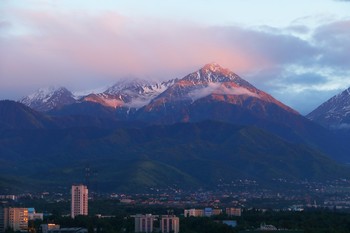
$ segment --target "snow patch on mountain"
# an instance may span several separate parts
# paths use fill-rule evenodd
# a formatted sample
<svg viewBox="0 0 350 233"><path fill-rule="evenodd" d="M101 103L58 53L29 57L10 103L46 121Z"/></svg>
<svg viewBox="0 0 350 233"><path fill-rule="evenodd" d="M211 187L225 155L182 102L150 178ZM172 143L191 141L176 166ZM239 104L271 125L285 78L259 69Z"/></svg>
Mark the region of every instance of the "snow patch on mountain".
<svg viewBox="0 0 350 233"><path fill-rule="evenodd" d="M48 111L61 106L68 104L74 103L76 100L74 95L64 87L60 87L50 86L51 87L42 88L31 94L26 97L22 98L19 102L23 103L29 107L39 111Z"/></svg>
<svg viewBox="0 0 350 233"><path fill-rule="evenodd" d="M41 88L36 91L33 93L21 99L20 102L27 105L34 101L40 101L45 103L46 102L53 96L56 91L59 91L63 88L61 87L50 86L50 87Z"/></svg>
<svg viewBox="0 0 350 233"><path fill-rule="evenodd" d="M101 87L87 90L82 90L73 92L73 94L77 100L83 98L81 97L87 96L91 94L97 94L105 92L109 87L110 89L110 86L105 86Z"/></svg>
<svg viewBox="0 0 350 233"><path fill-rule="evenodd" d="M330 128L335 128L344 129L349 128L350 124L350 88L334 96L322 104L306 116L310 119Z"/></svg>

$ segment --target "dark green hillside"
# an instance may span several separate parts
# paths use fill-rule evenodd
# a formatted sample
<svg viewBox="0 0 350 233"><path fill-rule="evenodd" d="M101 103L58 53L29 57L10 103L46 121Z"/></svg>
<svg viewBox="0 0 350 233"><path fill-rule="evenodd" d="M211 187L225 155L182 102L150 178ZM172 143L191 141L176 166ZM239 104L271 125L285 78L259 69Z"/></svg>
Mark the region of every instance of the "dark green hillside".
<svg viewBox="0 0 350 233"><path fill-rule="evenodd" d="M209 121L198 123L184 123L165 126L152 126L140 128L99 129L89 128L77 128L54 130L19 130L1 131L0 138L0 176L15 176L19 179L31 181L31 188L36 189L47 187L56 188L60 185L67 186L73 182L83 182L83 168L88 164L97 174L91 179L103 190L113 190L136 191L156 187L164 187L173 186L190 188L205 187L215 187L219 179L228 181L244 178L254 179L267 186L273 178L285 178L291 180L299 180L303 179L320 180L344 177L350 178L349 170L337 164L319 152L302 145L291 144L276 136L254 127L235 126L230 124Z"/></svg>
<svg viewBox="0 0 350 233"><path fill-rule="evenodd" d="M2 100L0 103L0 130L5 128L10 129L30 129L51 128L55 126L54 122L51 118L39 113L24 105L13 101L6 100Z"/></svg>

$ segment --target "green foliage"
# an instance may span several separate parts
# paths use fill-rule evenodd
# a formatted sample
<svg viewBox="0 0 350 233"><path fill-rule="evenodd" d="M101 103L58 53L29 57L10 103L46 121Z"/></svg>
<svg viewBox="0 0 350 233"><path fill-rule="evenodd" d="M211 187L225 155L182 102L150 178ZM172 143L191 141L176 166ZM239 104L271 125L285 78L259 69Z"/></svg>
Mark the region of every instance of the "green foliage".
<svg viewBox="0 0 350 233"><path fill-rule="evenodd" d="M84 181L83 169L87 164L91 164L92 170L96 171L91 178L92 187L96 190L111 191L143 191L151 188L160 188L177 186L182 188L215 187L219 180L254 179L265 185L274 178L282 178L292 180L319 180L350 177L349 169L341 166L329 159L319 152L303 145L292 144L280 138L255 127L240 127L228 124L216 122L204 122L200 123L179 124L164 126L155 126L135 128L102 129L86 128L80 128L56 130L25 130L0 132L0 151L5 152L0 154L0 177L12 176L25 183L29 184L28 189L37 190L43 186L51 190L61 186L69 187L73 183Z"/></svg>
<svg viewBox="0 0 350 233"><path fill-rule="evenodd" d="M260 223L264 223L273 225L281 229L281 228L294 230L297 229L302 230L306 233L330 233L328 232L337 233L348 233L350 228L350 214L346 213L334 212L326 210L311 211L299 212L280 212L268 211L264 213L252 210L253 211L246 211L243 216L238 218L239 229L255 228L259 227Z"/></svg>
<svg viewBox="0 0 350 233"><path fill-rule="evenodd" d="M233 233L237 232L235 229L224 224L218 222L214 222L213 219L205 217L200 218L190 217L188 218L182 218L180 221L180 232L183 233L212 233L216 232L225 233Z"/></svg>
<svg viewBox="0 0 350 233"><path fill-rule="evenodd" d="M218 216L209 217L188 218L180 217L180 233L234 233L243 232L247 230L254 230L258 228L262 222L269 225L273 225L280 229L286 229L293 230L288 233L318 233L348 233L350 228L350 213L333 211L324 209L312 209L301 212L279 211L270 211L262 212L254 210L244 210L241 217L229 217L223 214ZM68 214L70 209L69 202L59 203L51 203L40 200L34 201L29 199L21 204L27 206L34 206L38 212L43 212L50 211L52 215L44 219L44 223L54 223L59 224L63 227L85 227L90 231L95 228L98 233L106 233L133 232L134 228L134 219L129 216L140 213L144 214L149 213L156 215L167 214L168 206L130 205L126 205L113 200L106 200L102 199L89 202L89 212L90 216L78 216L74 219L67 217L62 217L62 214ZM221 223L222 220L229 220L237 220L238 225L235 229ZM180 216L183 212L183 208L173 208L174 215ZM28 225L37 229L41 222L39 221L31 221ZM95 216L97 214L113 216L109 218L99 218Z"/></svg>

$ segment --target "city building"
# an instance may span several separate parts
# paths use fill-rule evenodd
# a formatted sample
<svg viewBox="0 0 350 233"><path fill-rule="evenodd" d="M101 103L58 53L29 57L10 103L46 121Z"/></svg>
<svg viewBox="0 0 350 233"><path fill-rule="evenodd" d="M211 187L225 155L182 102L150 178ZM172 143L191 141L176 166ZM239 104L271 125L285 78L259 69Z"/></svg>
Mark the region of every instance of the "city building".
<svg viewBox="0 0 350 233"><path fill-rule="evenodd" d="M265 231L275 231L279 230L274 226L272 225L267 225L264 223L263 223L259 226L261 227L256 230Z"/></svg>
<svg viewBox="0 0 350 233"><path fill-rule="evenodd" d="M51 224L41 224L40 227L42 233L55 233L60 231L60 225L49 223Z"/></svg>
<svg viewBox="0 0 350 233"><path fill-rule="evenodd" d="M15 195L0 195L0 200L16 200L17 199Z"/></svg>
<svg viewBox="0 0 350 233"><path fill-rule="evenodd" d="M229 226L235 228L233 227L237 227L237 221L235 220L222 220L222 223Z"/></svg>
<svg viewBox="0 0 350 233"><path fill-rule="evenodd" d="M44 233L86 233L88 232L87 228L78 227L66 228L60 228L60 225L54 224L41 224L40 227L41 232Z"/></svg>
<svg viewBox="0 0 350 233"><path fill-rule="evenodd" d="M28 209L26 208L14 208L10 207L8 208L4 208L3 215L4 222L3 227L6 231L7 228L10 228L14 230L15 231L27 231L28 229Z"/></svg>
<svg viewBox="0 0 350 233"><path fill-rule="evenodd" d="M162 217L161 215L161 220L160 224L161 230L162 233L170 233L170 232L174 233L178 233L179 231L179 218L173 215L163 215Z"/></svg>
<svg viewBox="0 0 350 233"><path fill-rule="evenodd" d="M185 209L184 212L184 216L187 217L202 217L204 216L209 217L213 215L220 215L222 213L222 209L218 209L206 208L204 209Z"/></svg>
<svg viewBox="0 0 350 233"><path fill-rule="evenodd" d="M158 217L151 214L141 215L142 214L138 214L133 216L131 216L135 218L135 232L141 232L148 233L153 232L153 226L154 220Z"/></svg>
<svg viewBox="0 0 350 233"><path fill-rule="evenodd" d="M51 232L54 233L86 233L88 232L87 228L75 227L71 228L60 228L59 232Z"/></svg>
<svg viewBox="0 0 350 233"><path fill-rule="evenodd" d="M212 215L218 215L222 214L222 209L213 209L212 211Z"/></svg>
<svg viewBox="0 0 350 233"><path fill-rule="evenodd" d="M88 215L88 190L87 186L81 184L79 185L72 185L71 194L71 217L74 218L79 215Z"/></svg>
<svg viewBox="0 0 350 233"><path fill-rule="evenodd" d="M0 202L0 233L3 233L5 230L4 224L5 222L5 209Z"/></svg>
<svg viewBox="0 0 350 233"><path fill-rule="evenodd" d="M204 215L205 217L209 217L212 216L213 212L213 209L211 208L204 208Z"/></svg>
<svg viewBox="0 0 350 233"><path fill-rule="evenodd" d="M202 209L185 209L184 212L184 216L187 217L200 217L204 216L204 210Z"/></svg>
<svg viewBox="0 0 350 233"><path fill-rule="evenodd" d="M241 216L241 208L226 208L226 214L229 216Z"/></svg>
<svg viewBox="0 0 350 233"><path fill-rule="evenodd" d="M43 220L43 213L36 213L35 208L28 208L28 220Z"/></svg>

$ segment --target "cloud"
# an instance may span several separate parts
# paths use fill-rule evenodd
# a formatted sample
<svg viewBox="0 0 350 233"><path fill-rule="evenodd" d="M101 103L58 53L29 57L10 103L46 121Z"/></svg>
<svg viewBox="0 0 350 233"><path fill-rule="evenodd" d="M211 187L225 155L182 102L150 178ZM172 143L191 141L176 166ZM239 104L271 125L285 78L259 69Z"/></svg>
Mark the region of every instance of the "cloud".
<svg viewBox="0 0 350 233"><path fill-rule="evenodd" d="M77 78L76 83L91 82L95 79L102 81L110 81L119 77L131 75L143 78L164 79L179 77L209 62L215 61L239 73L272 67L277 63L293 63L304 60L314 55L313 48L297 37L271 34L238 27L203 27L195 25L185 25L175 22L161 22L151 19L134 19L123 16L115 12L106 12L100 15L86 15L82 13L67 13L22 11L16 13L29 32L24 34L1 38L1 58L2 70L1 77L12 77L16 80L31 79L33 84L60 81L66 84Z"/></svg>
<svg viewBox="0 0 350 233"><path fill-rule="evenodd" d="M319 61L324 65L335 67L348 70L348 68L350 65L350 20L345 21L340 21L321 26L317 28L314 34L314 41L316 45L320 48L321 52Z"/></svg>
<svg viewBox="0 0 350 233"><path fill-rule="evenodd" d="M191 91L188 95L191 100L194 101L212 94L227 95L244 95L259 98L259 95L241 87L233 87L235 88L230 87L226 87L225 85L218 83L209 83L208 86Z"/></svg>
<svg viewBox="0 0 350 233"><path fill-rule="evenodd" d="M350 57L350 20L336 21L318 26L312 29L298 22L286 28L263 27L251 28L232 26L220 27L216 26L206 27L192 23L175 21L162 21L150 18L134 18L125 16L113 11L107 11L95 15L84 12L61 12L26 10L11 11L13 21L0 21L0 84L0 93L8 93L8 89L17 90L23 95L42 86L55 85L62 85L74 90L107 85L127 76L136 76L144 79L163 80L182 77L208 63L214 61L232 70L259 88L272 94L302 112L307 111L305 100L301 96L307 96L313 103L322 100L317 95L326 96L350 85L349 77ZM202 95L212 87L202 92L194 93L195 97Z"/></svg>
<svg viewBox="0 0 350 233"><path fill-rule="evenodd" d="M350 129L350 124L344 123L342 123L338 125L334 125L330 127L332 128L339 129L343 129L347 130Z"/></svg>

